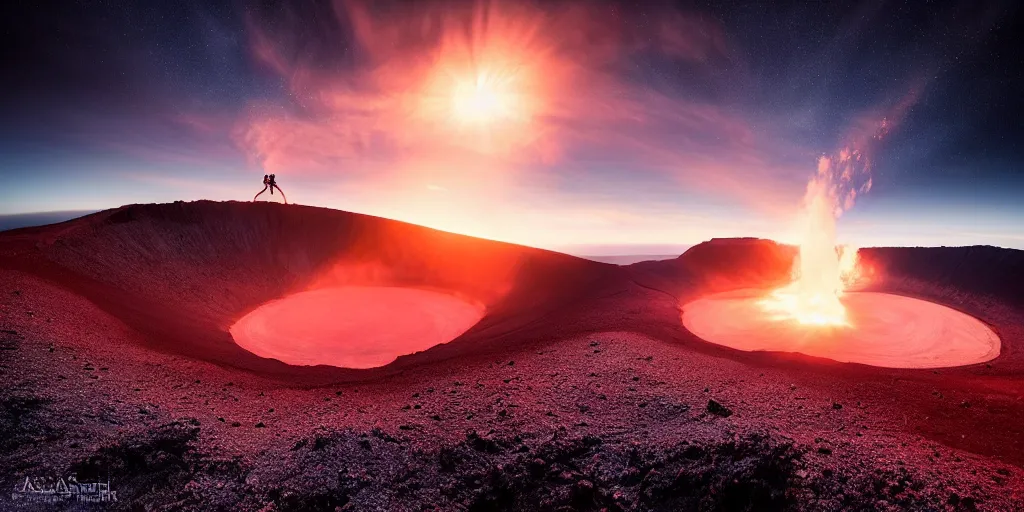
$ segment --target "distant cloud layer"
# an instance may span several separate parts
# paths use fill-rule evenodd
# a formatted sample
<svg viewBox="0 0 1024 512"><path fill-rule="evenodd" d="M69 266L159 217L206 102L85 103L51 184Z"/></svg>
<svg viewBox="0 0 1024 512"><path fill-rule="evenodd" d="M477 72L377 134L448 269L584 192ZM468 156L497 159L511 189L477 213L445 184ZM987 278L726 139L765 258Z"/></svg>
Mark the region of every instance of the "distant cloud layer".
<svg viewBox="0 0 1024 512"><path fill-rule="evenodd" d="M716 23L672 9L644 14L651 22L641 25L628 10L574 3L553 3L547 8L509 2L453 5L439 2L394 4L384 8L339 1L319 25L322 32L310 34L308 15L291 11L254 14L249 23L253 55L286 80L290 93L288 104L255 104L237 128L236 139L248 154L270 171L348 173L383 162L391 172L415 173L418 165L470 167L465 176L576 168L607 162L639 173L664 172L688 183L714 190L780 174L792 149L772 140L779 135L757 127L739 111L650 87L644 72L636 72L637 60L662 58L702 74L729 73L734 65L726 35ZM460 118L459 94L475 94L477 88L496 96L495 118L477 122Z"/></svg>
<svg viewBox="0 0 1024 512"><path fill-rule="evenodd" d="M1022 161L1012 142L1023 135L1015 111L1024 115L1012 68L1015 2L999 0L917 8L877 1L851 7L827 3L742 4L725 2L685 10L662 3L569 0L544 2L312 0L301 2L182 3L75 6L47 12L20 4L10 46L20 48L5 82L0 168L11 177L4 212L93 207L140 201L251 197L262 173L274 172L296 202L351 209L470 234L534 244L641 243L693 243L710 236L730 234L782 236L822 155L838 165L846 148L873 171L841 200L851 226L897 214L916 213L948 203L1008 201L1013 191L1024 191L1024 180L1012 174Z"/></svg>

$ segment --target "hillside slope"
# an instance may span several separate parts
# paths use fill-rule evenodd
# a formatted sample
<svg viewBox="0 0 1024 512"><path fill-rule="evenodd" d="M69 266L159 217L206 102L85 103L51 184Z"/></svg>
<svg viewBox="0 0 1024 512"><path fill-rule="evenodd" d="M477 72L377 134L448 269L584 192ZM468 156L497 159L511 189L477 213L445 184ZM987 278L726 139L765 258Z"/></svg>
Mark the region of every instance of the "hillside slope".
<svg viewBox="0 0 1024 512"><path fill-rule="evenodd" d="M191 203L131 205L51 226L15 230L0 235L0 265L26 271L78 293L145 335L155 348L255 370L281 372L291 371L285 365L255 357L235 346L226 330L239 318L262 303L299 291L346 284L418 287L444 291L484 305L489 313L450 348L433 351L432 356L499 338L567 306L622 273L616 267L546 251L448 233L390 220L333 210L293 205L199 201Z"/></svg>

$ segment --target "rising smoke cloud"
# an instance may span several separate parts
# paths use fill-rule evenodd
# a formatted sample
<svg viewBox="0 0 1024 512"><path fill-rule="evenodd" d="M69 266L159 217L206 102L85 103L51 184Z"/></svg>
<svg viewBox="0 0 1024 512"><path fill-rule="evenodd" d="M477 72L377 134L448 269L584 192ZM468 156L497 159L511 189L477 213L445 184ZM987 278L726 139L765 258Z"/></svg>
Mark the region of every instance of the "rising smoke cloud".
<svg viewBox="0 0 1024 512"><path fill-rule="evenodd" d="M874 121L862 117L850 132L849 144L832 155L821 156L818 160L816 172L808 183L799 215L798 254L792 269L793 280L789 285L774 291L760 304L776 320L795 320L801 324L824 325L851 325L845 307L840 298L846 290L864 279L858 265L857 248L849 246L837 247L837 219L854 206L858 197L870 191L873 185L871 156L880 142L903 118L918 96L915 89L888 110L888 114Z"/></svg>

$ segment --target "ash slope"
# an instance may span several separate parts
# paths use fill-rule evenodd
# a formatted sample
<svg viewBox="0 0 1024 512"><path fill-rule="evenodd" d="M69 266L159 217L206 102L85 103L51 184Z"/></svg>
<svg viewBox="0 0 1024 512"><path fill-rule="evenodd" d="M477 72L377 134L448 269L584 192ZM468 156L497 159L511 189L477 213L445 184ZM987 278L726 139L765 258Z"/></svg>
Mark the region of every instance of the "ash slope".
<svg viewBox="0 0 1024 512"><path fill-rule="evenodd" d="M320 208L259 203L202 202L127 206L56 225L18 230L3 235L2 265L38 276L86 298L142 335L151 348L293 379L344 378L347 372L327 368L311 371L256 357L234 345L227 328L258 305L297 291L340 284L421 287L449 292L481 304L489 310L485 318L457 341L423 354L403 358L388 370L457 355L466 349L482 350L509 333L524 330L541 319L614 282L612 267L561 254L457 235L390 220Z"/></svg>
<svg viewBox="0 0 1024 512"><path fill-rule="evenodd" d="M880 290L928 298L974 314L994 327L1004 340L1003 356L989 364L935 372L879 369L783 354L744 354L704 343L681 328L680 304L714 290L776 284L787 277L793 249L758 240L719 240L699 245L675 260L618 267L506 244L477 240L386 220L314 208L265 204L203 203L130 206L62 224L0 234L1 330L0 462L10 469L0 483L12 488L20 476L77 473L85 479L109 472L125 509L206 510L418 510L569 509L648 510L1021 509L1024 409L1019 355L1024 318L1012 292L1021 252L981 248L957 249L930 273L901 259L938 254L931 249L866 250ZM461 338L376 371L294 368L238 353L224 334L235 318L261 302L305 287L352 281L441 288L488 304L488 317ZM970 277L973 270L1010 276L1001 281Z"/></svg>

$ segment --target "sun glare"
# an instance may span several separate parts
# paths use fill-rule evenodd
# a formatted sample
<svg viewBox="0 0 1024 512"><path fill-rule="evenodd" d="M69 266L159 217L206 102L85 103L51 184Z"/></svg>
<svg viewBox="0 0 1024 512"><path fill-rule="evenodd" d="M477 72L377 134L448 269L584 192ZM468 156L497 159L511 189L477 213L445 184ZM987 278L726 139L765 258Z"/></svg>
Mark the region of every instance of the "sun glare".
<svg viewBox="0 0 1024 512"><path fill-rule="evenodd" d="M473 79L458 81L455 85L452 95L452 106L455 119L460 123L466 125L486 125L513 117L515 106L514 94L508 90L507 84L502 84L482 72Z"/></svg>

